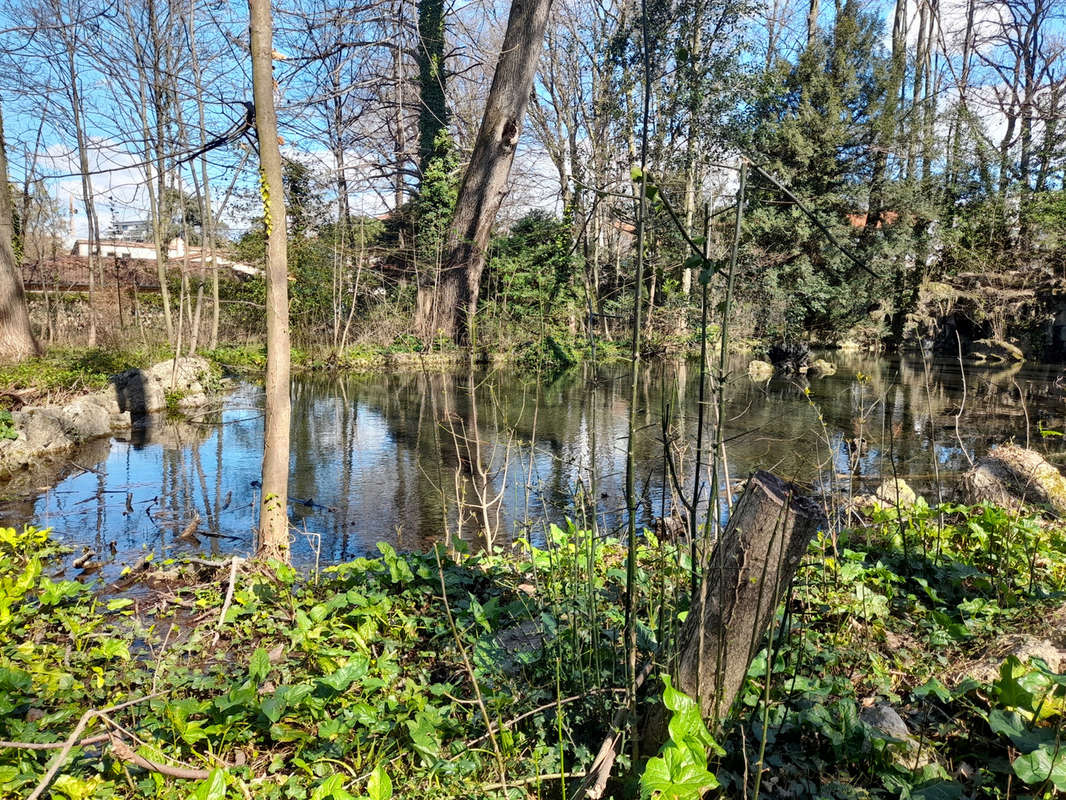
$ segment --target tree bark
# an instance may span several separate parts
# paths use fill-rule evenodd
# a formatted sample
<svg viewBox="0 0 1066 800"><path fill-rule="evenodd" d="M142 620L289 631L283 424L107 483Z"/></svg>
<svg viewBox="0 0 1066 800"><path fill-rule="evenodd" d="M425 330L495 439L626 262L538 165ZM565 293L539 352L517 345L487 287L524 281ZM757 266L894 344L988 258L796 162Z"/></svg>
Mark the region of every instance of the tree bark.
<svg viewBox="0 0 1066 800"><path fill-rule="evenodd" d="M290 424L291 411L289 389L290 360L286 218L281 159L273 94L272 44L272 22L270 0L249 0L253 92L260 161L260 172L267 230L266 302L267 350L265 401L265 423L258 556L289 560L289 541L287 507Z"/></svg>
<svg viewBox="0 0 1066 800"><path fill-rule="evenodd" d="M470 162L460 187L439 279L433 287L420 287L415 322L421 335L428 339L440 333L464 343L473 340L473 323L491 229L505 194L507 181L522 127L551 5L551 0L513 0L503 44Z"/></svg>
<svg viewBox="0 0 1066 800"><path fill-rule="evenodd" d="M744 492L733 510L727 526L713 552L698 593L679 634L679 655L673 685L699 702L704 718L712 722L726 717L742 685L753 657L758 651L780 601L784 598L810 541L825 519L821 509L812 498L800 494L798 488L770 473L759 470L749 480ZM651 709L644 731L644 752L656 752L665 740L669 715L661 704Z"/></svg>
<svg viewBox="0 0 1066 800"><path fill-rule="evenodd" d="M2 110L0 113L0 362L17 362L40 354L41 350L32 332L21 276L18 269L13 243L13 214L11 193L9 189L6 144L4 139Z"/></svg>

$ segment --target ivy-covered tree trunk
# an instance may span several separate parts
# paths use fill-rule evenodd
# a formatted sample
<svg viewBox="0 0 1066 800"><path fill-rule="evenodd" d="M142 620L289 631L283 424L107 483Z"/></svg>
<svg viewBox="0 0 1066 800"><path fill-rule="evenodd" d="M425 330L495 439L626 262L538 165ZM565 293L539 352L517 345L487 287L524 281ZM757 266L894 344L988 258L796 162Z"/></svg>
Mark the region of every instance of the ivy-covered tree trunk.
<svg viewBox="0 0 1066 800"><path fill-rule="evenodd" d="M445 16L443 0L418 0L418 36L417 63L419 71L420 93L419 131L419 161L421 176L425 175L431 159L435 156L438 138L441 131L446 129L448 122L448 112L445 94L446 74L444 68Z"/></svg>
<svg viewBox="0 0 1066 800"><path fill-rule="evenodd" d="M441 333L461 343L472 341L474 316L491 230L507 188L506 184L522 127L551 5L551 0L513 0L502 47L481 124L468 167L461 183L442 263L434 283L419 288L415 324L421 335L428 340Z"/></svg>

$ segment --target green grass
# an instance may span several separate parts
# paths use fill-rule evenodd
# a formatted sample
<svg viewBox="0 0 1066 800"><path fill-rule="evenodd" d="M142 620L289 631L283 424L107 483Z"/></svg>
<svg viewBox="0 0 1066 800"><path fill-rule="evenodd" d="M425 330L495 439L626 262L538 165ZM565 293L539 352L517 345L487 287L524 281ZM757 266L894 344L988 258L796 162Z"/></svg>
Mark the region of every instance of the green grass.
<svg viewBox="0 0 1066 800"><path fill-rule="evenodd" d="M94 347L90 348L53 348L41 357L30 359L18 364L0 366L0 391L25 394L36 403L39 398L68 395L88 391L95 391L106 387L110 376L134 367L143 368L171 357L169 350L163 347L121 349Z"/></svg>

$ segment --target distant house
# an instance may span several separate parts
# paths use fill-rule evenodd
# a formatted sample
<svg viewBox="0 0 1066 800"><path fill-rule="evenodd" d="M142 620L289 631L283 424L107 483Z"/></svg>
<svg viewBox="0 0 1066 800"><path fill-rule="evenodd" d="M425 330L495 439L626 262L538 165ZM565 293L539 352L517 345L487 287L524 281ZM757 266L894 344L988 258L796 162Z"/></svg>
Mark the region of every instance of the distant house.
<svg viewBox="0 0 1066 800"><path fill-rule="evenodd" d="M97 255L104 257L136 259L153 261L157 260L157 251L154 243L139 241L108 239L96 243ZM167 250L167 258L171 260L181 258L185 255L185 242L180 238L176 238L169 243ZM75 243L70 255L88 257L92 246L88 239L79 239Z"/></svg>
<svg viewBox="0 0 1066 800"><path fill-rule="evenodd" d="M131 242L143 242L152 238L153 232L150 220L133 220L129 221L113 221L110 227L110 234L113 239Z"/></svg>

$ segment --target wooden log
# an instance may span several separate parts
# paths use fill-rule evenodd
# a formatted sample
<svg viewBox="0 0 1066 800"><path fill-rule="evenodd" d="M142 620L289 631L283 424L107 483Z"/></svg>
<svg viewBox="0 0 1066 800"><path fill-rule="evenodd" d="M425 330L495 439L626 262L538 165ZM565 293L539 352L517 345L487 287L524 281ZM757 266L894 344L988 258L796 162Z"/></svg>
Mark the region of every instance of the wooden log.
<svg viewBox="0 0 1066 800"><path fill-rule="evenodd" d="M967 502L972 503L987 501L1021 513L1031 506L1051 511L1058 516L1066 516L1066 478L1039 453L1011 444L1002 444L994 447L963 476L964 489Z"/></svg>
<svg viewBox="0 0 1066 800"><path fill-rule="evenodd" d="M707 565L701 585L679 634L679 656L672 681L679 690L698 700L705 719L713 725L727 715L773 619L775 609L786 594L800 562L817 530L826 523L820 504L793 485L768 472L758 471L750 478ZM649 710L642 736L643 753L654 754L666 739L669 714L659 702Z"/></svg>

